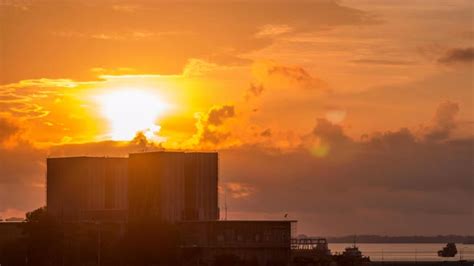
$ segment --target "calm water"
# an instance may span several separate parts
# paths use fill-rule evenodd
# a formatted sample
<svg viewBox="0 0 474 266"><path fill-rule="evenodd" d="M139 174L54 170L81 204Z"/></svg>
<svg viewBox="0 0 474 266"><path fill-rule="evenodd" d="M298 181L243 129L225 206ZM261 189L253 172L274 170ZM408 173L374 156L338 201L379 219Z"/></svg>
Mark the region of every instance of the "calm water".
<svg viewBox="0 0 474 266"><path fill-rule="evenodd" d="M460 252L463 260L474 260L474 245L470 245L456 244L458 252L455 258L443 258L437 256L437 251L442 249L447 244L370 244L358 243L359 250L366 256L370 256L371 260L376 261L383 261L381 260L390 261L454 261L460 259ZM333 253L338 252L342 252L347 247L353 245L350 243L345 244L343 243L329 243L329 247Z"/></svg>

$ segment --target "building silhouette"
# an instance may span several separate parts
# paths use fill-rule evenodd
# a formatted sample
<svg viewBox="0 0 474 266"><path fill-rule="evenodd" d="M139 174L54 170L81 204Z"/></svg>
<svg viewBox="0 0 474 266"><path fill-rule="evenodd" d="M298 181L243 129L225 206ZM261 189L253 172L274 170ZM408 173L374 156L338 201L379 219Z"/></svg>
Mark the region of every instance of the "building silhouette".
<svg viewBox="0 0 474 266"><path fill-rule="evenodd" d="M47 158L47 202L48 210L55 216L64 220L75 221L122 221L142 219L156 219L165 222L176 222L186 220L219 220L218 199L218 153L191 152L148 152L146 153L133 153L127 158L95 157L73 157Z"/></svg>
<svg viewBox="0 0 474 266"><path fill-rule="evenodd" d="M127 158L93 157L47 158L47 209L52 215L65 222L74 222L100 224L119 224L121 228L119 234L123 232L128 224L136 224L142 221L173 224L177 227L180 235L179 246L184 265L188 262L194 265L217 265L220 258L233 258L237 260L250 262L254 265L287 265L290 259L291 236L295 234L295 221L287 220L274 221L270 220L263 221L219 220L218 184L219 178L219 161L217 152L171 152L160 151L156 152L131 153Z"/></svg>
<svg viewBox="0 0 474 266"><path fill-rule="evenodd" d="M86 157L66 157L64 158L47 158L47 203L48 211L53 215L62 220L69 221L106 221L110 220L117 221L125 221L128 207L128 158Z"/></svg>

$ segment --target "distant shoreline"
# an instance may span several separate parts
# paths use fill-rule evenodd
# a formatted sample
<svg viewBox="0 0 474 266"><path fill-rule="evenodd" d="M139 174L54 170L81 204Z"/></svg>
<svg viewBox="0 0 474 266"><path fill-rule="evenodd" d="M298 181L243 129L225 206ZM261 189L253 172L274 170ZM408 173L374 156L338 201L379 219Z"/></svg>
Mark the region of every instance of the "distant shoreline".
<svg viewBox="0 0 474 266"><path fill-rule="evenodd" d="M352 236L329 237L325 237L329 243L353 243L355 239L356 243L363 243L368 244L372 243L377 244L431 244L440 243L445 244L451 242L462 244L474 244L474 236L449 235L431 236L390 236L368 235L356 235L358 236L350 235Z"/></svg>
<svg viewBox="0 0 474 266"><path fill-rule="evenodd" d="M408 266L412 265L423 266L470 266L472 265L472 261L444 261L440 262L430 261L419 261L415 262L403 261L374 261L376 262L371 262L367 265L374 266Z"/></svg>

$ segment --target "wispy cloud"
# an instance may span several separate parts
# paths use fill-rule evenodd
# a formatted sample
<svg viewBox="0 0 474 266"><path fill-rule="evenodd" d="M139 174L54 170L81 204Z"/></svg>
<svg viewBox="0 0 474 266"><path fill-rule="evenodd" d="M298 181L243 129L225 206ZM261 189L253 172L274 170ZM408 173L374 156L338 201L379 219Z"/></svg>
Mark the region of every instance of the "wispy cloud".
<svg viewBox="0 0 474 266"><path fill-rule="evenodd" d="M438 59L438 62L445 64L451 64L468 63L472 63L474 60L474 48L472 47L468 47L466 48L456 48L448 50L443 56Z"/></svg>

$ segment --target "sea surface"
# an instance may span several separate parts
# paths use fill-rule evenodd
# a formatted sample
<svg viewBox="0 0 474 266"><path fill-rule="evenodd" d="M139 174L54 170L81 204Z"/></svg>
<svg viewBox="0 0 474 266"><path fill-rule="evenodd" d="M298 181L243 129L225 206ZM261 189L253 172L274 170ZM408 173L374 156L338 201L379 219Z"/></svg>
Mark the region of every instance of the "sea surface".
<svg viewBox="0 0 474 266"><path fill-rule="evenodd" d="M357 245L364 256L369 256L372 261L457 261L461 259L465 260L474 261L474 245L470 244L456 244L458 254L452 258L448 258L438 257L437 252L447 245L439 243L427 244L416 244L412 243L402 244L394 244L376 243L378 244L357 243ZM329 248L333 254L343 252L345 248L354 245L351 243L329 243Z"/></svg>

